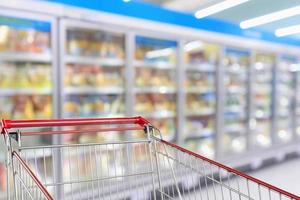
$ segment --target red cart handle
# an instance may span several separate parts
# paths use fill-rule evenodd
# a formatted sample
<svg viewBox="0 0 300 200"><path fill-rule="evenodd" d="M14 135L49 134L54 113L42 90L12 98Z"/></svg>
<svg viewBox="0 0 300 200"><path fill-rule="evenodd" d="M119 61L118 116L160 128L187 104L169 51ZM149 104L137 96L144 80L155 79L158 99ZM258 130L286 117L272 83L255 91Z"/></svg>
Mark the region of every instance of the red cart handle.
<svg viewBox="0 0 300 200"><path fill-rule="evenodd" d="M99 118L77 119L64 119L42 120L2 120L2 125L4 129L17 128L24 128L41 127L45 127L66 126L70 126L91 125L100 125L121 124L136 124L142 127L143 127L150 122L146 120L146 119L140 116L136 116L138 117L132 117L110 118Z"/></svg>

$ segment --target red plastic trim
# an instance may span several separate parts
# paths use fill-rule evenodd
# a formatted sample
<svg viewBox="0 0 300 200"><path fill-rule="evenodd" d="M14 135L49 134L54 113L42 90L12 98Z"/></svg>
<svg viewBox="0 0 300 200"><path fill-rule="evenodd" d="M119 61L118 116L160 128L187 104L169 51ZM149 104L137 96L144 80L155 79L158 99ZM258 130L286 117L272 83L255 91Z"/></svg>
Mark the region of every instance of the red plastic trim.
<svg viewBox="0 0 300 200"><path fill-rule="evenodd" d="M49 193L42 183L41 182L35 175L29 167L25 162L19 155L15 150L12 154L20 163L25 170L26 170L29 175L33 180L41 191L45 196L46 199L49 200L54 200L54 199Z"/></svg>
<svg viewBox="0 0 300 200"><path fill-rule="evenodd" d="M92 129L76 130L72 130L54 131L46 131L28 132L21 132L22 136L42 135L46 135L61 134L80 134L85 133L83 134L90 133L104 132L115 131L129 131L140 130L144 130L144 128L142 127L137 126L135 127L130 127L122 128L124 127L108 128L98 128Z"/></svg>
<svg viewBox="0 0 300 200"><path fill-rule="evenodd" d="M209 163L225 170L232 173L249 180L254 182L269 189L279 193L295 200L300 200L300 197L283 190L265 182L248 175L235 169L229 167L210 159L193 152L179 146L175 144L163 140L160 141L165 144L174 148L178 149L178 150L188 154L205 161Z"/></svg>
<svg viewBox="0 0 300 200"><path fill-rule="evenodd" d="M8 129L13 128L25 128L40 127L44 127L65 126L70 126L91 125L96 125L123 124L137 124L141 126L142 127L144 127L144 125L149 123L147 120L140 116L136 117L132 117L114 118L101 118L79 119L67 119L35 120L3 120L3 124L4 128Z"/></svg>

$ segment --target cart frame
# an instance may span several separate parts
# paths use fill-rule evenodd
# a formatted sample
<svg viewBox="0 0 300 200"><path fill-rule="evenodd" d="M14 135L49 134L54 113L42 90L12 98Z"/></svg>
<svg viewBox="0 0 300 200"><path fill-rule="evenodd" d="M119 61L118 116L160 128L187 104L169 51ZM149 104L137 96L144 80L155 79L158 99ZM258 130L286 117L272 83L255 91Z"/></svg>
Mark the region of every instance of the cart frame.
<svg viewBox="0 0 300 200"><path fill-rule="evenodd" d="M194 191L202 199L264 199L268 196L270 200L276 199L280 199L300 200L300 197L267 183L205 157L162 139L161 133L148 121L142 117L137 117L115 118L66 119L44 120L2 120L0 130L4 138L7 151L6 161L7 173L7 181L9 184L11 176L13 179L13 193L7 186L8 199L13 194L15 199L44 199L48 200L61 199L62 197L56 194L56 198L48 191L51 186L40 179L46 179L36 174L38 170L34 170L26 159L21 154L22 151L31 150L42 148L41 146L30 148L23 148L21 142L21 137L39 135L68 134L78 134L95 132L132 131L144 131L146 140L121 142L115 143L68 145L70 146L58 145L49 146L45 148L59 148L60 153L64 154L64 149L77 148L83 147L83 151L94 148L94 152L89 151L90 157L88 162L96 162L99 152L96 152L97 145L105 145L107 155L111 154L107 147L109 145L113 147L127 147L127 156L129 155L128 146L135 143L135 145L141 143L140 149L148 159L149 165L141 171L134 165L131 173L119 175L117 175L116 164L114 160L115 174L112 175L108 173L106 177L99 178L96 171L97 177L89 183L94 189L94 182L96 183L108 181L108 183L118 184L128 178L131 185L131 177L137 177L136 180L143 175L149 174L150 183L140 183L130 189L135 192L142 188L145 193L137 199L145 198L145 194L150 194L147 198L154 199L184 199L185 195L192 196ZM53 129L50 131L25 131L27 128L56 127L64 127L67 126L93 126L93 128L81 130L63 130ZM119 150L113 149L114 159L117 161L116 152L125 157L124 150ZM59 182L53 183L53 186L58 187L69 184L74 184L76 183ZM128 163L136 159L135 154L131 152L134 157L126 158ZM97 194L101 200L101 194L104 190L98 188ZM166 182L173 187L166 188ZM44 154L44 169L46 159ZM89 182L86 180L80 180L80 182ZM104 155L102 150L100 156ZM113 191L109 191L111 196ZM256 190L256 194L251 194ZM13 143L17 143L16 147ZM120 188L118 192L122 192ZM233 197L237 194L237 198Z"/></svg>

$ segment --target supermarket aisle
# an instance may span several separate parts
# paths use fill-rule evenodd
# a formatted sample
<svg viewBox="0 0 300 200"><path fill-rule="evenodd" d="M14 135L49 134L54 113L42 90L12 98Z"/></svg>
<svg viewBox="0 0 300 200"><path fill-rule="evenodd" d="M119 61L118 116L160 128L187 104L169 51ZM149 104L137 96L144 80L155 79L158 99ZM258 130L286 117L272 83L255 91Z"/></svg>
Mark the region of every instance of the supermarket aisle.
<svg viewBox="0 0 300 200"><path fill-rule="evenodd" d="M267 167L248 173L250 175L273 185L299 196L300 194L300 173L299 169L300 163L300 158L286 161L282 163L278 163L272 166ZM208 186L203 185L200 190L193 190L193 188L188 192L186 189L184 192L184 199L239 199L238 190L243 194L247 196L246 182L241 179L237 180L238 179L232 179L229 184L225 179L224 183L232 188L231 192L227 187L222 187L218 184ZM269 191L262 187L259 195L256 184L249 183L249 193L253 199L269 199ZM271 193L272 199L279 199L277 193ZM239 189L237 190L238 187L237 182L239 182Z"/></svg>
<svg viewBox="0 0 300 200"><path fill-rule="evenodd" d="M296 194L300 197L300 169L299 171L300 165L300 158L299 158L291 160L280 163L273 166L267 167L259 170L255 172L249 174L253 176L269 183L285 190L292 193Z"/></svg>

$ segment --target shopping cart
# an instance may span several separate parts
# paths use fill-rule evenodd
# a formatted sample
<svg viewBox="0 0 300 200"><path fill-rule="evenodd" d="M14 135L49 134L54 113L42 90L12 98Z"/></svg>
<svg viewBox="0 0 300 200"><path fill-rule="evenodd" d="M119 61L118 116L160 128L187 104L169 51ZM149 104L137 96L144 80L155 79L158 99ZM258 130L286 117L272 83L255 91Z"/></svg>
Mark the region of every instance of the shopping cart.
<svg viewBox="0 0 300 200"><path fill-rule="evenodd" d="M198 199L205 200L244 199L283 200L290 199L299 200L299 197L243 173L185 149L162 139L159 131L150 123L142 117L133 117L129 118L69 119L47 120L2 120L0 132L4 135L7 151L7 181L12 183L12 189L8 188L8 198L20 200L35 199L49 200L56 199L94 199ZM22 142L24 137L35 137L39 135L89 135L111 134L117 132L125 137L99 143L83 143L57 144L45 146L24 146Z"/></svg>

